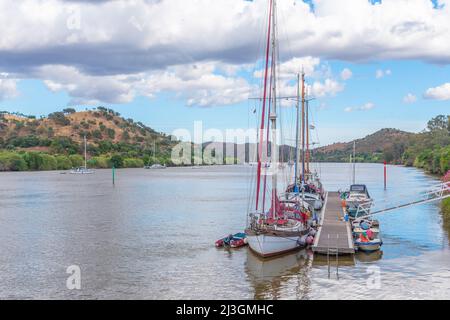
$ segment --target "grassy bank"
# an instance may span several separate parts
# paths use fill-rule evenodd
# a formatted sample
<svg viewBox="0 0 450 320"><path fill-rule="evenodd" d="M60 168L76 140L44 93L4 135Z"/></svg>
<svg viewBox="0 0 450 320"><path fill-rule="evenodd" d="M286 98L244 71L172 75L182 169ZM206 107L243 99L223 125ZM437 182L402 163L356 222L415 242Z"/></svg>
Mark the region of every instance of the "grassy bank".
<svg viewBox="0 0 450 320"><path fill-rule="evenodd" d="M449 221L450 223L450 198L449 198L442 200L442 211L444 215Z"/></svg>
<svg viewBox="0 0 450 320"><path fill-rule="evenodd" d="M444 199L441 204L442 211L444 223L446 226L450 227L450 198L446 198L448 199ZM442 180L445 182L450 182L450 169L443 178Z"/></svg>
<svg viewBox="0 0 450 320"><path fill-rule="evenodd" d="M84 166L84 160L82 156L77 154L69 155L55 155L39 152L22 152L0 151L0 171L30 171L53 170L67 170L76 167ZM118 154L110 155L95 156L87 161L88 167L93 168L111 168L113 165L117 168L139 168L144 166L144 164L158 162L165 159L136 158L124 157Z"/></svg>

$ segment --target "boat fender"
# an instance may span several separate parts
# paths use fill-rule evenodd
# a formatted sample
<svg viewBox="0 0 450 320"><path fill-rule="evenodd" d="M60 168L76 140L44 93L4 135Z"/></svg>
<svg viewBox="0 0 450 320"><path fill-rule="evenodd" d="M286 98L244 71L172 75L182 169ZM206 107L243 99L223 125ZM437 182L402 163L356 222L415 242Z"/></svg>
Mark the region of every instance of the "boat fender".
<svg viewBox="0 0 450 320"><path fill-rule="evenodd" d="M306 235L303 236L298 239L298 241L297 241L300 246L305 246L306 244L306 240L308 236Z"/></svg>

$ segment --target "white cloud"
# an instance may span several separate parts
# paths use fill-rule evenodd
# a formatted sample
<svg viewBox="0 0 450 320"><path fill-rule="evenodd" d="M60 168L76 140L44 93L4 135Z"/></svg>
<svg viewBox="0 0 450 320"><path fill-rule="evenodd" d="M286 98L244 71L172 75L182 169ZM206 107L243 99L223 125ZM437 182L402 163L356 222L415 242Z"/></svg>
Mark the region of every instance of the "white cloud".
<svg viewBox="0 0 450 320"><path fill-rule="evenodd" d="M70 104L97 104L102 102L111 103L129 103L138 95L146 96L152 99L157 94L163 92L174 93L177 97L185 99L188 106L196 105L201 107L232 104L247 100L250 86L245 79L214 74L215 69L214 64L206 63L189 66L185 65L172 67L164 71L126 75L104 76L93 76L84 74L75 68L59 65L41 67L37 73L51 91L67 91L73 98Z"/></svg>
<svg viewBox="0 0 450 320"><path fill-rule="evenodd" d="M376 106L373 103L369 102L361 106L353 107L347 107L343 110L346 112L361 111L367 111L372 109Z"/></svg>
<svg viewBox="0 0 450 320"><path fill-rule="evenodd" d="M199 106L203 107L210 106L217 106L238 103L248 99L251 87L245 79L229 77L212 73L205 73L192 78L182 78L178 72L170 70L154 74L145 79L140 89L142 94L152 96L160 92L176 92L177 96L186 100L187 105L192 106Z"/></svg>
<svg viewBox="0 0 450 320"><path fill-rule="evenodd" d="M125 102L141 92L138 83L128 79L138 76L146 80L165 72L176 72L168 68L185 65L190 73L189 66L210 63L209 70L204 71L216 84L215 89L207 88L207 95L217 93L222 97L228 96L230 85L240 86L242 82L237 71L261 57L261 47L267 11L267 0L219 0L197 0L163 0L103 1L22 0L19 6L15 1L0 0L0 69L19 78L30 78L43 68L48 72L48 66L65 66L74 72L74 78L55 79L41 74L49 87L67 91L75 99ZM319 93L325 89L335 93L340 86L328 72L325 63L320 69L315 62L325 59L341 60L353 62L384 60L411 59L443 64L450 64L450 0L442 0L443 7L436 10L430 0L386 0L374 5L367 1L341 0L314 0L314 13L302 0L278 1L280 20L280 57L285 66L282 76L298 71L301 57L316 57L304 62L306 73L309 66L314 65L312 76L323 86L315 85ZM183 84L204 83L198 74L190 81L186 80L187 75L177 73ZM389 75L391 70L380 70L383 76ZM241 95L240 87L232 88ZM88 86L90 80L99 82Z"/></svg>
<svg viewBox="0 0 450 320"><path fill-rule="evenodd" d="M19 93L18 94L17 85L17 80L15 79L7 79L7 73L1 73L0 76L0 101L17 97Z"/></svg>
<svg viewBox="0 0 450 320"><path fill-rule="evenodd" d="M426 99L439 100L450 100L450 83L444 83L446 84L432 88L430 88L425 92L424 96Z"/></svg>
<svg viewBox="0 0 450 320"><path fill-rule="evenodd" d="M378 69L375 74L375 76L377 79L384 78L382 77L388 76L392 74L392 71L390 69L384 70Z"/></svg>
<svg viewBox="0 0 450 320"><path fill-rule="evenodd" d="M352 112L353 110L353 108L351 107L347 107L343 110L346 112Z"/></svg>
<svg viewBox="0 0 450 320"><path fill-rule="evenodd" d="M403 98L403 102L409 104L413 103L417 101L417 97L411 93L409 93Z"/></svg>
<svg viewBox="0 0 450 320"><path fill-rule="evenodd" d="M279 65L278 73L278 77L287 80L295 79L295 77L303 71L306 77L318 77L320 72L318 68L320 64L320 59L316 57L307 56L305 57L296 57L284 62ZM253 76L256 78L262 78L264 74L264 70L261 69L254 72Z"/></svg>
<svg viewBox="0 0 450 320"><path fill-rule="evenodd" d="M325 79L325 81L323 82L315 81L310 87L310 94L314 97L319 98L323 97L327 95L333 96L340 92L344 90L344 85L332 79Z"/></svg>
<svg viewBox="0 0 450 320"><path fill-rule="evenodd" d="M347 68L346 68L342 70L341 75L341 79L345 81L351 78L353 74L351 70Z"/></svg>
<svg viewBox="0 0 450 320"><path fill-rule="evenodd" d="M297 95L297 75L303 70L307 78L306 88L307 94L316 98L321 98L327 96L333 96L344 90L344 84L341 83L332 78L331 70L327 64L321 64L319 58L307 56L308 57L294 58L280 64L278 69L278 95L291 97ZM264 73L263 70L256 70L253 75L256 78L261 79ZM281 101L283 106L293 105L292 102ZM312 79L312 83L308 84L308 79Z"/></svg>

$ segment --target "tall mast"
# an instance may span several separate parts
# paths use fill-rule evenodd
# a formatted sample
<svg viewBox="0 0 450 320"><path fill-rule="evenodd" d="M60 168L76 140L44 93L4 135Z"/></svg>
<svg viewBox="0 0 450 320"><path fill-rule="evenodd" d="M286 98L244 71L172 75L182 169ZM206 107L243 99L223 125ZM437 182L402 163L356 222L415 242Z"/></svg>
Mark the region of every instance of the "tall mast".
<svg viewBox="0 0 450 320"><path fill-rule="evenodd" d="M356 166L355 160L357 159L355 159L356 153L356 141L354 141L353 146L353 170L352 181L354 185L355 183Z"/></svg>
<svg viewBox="0 0 450 320"><path fill-rule="evenodd" d="M84 135L84 166L86 170L87 168L87 146L86 135Z"/></svg>
<svg viewBox="0 0 450 320"><path fill-rule="evenodd" d="M272 21L273 25L272 30L272 62L271 73L272 93L273 101L269 116L271 124L272 135L271 146L271 151L272 165L277 165L278 161L278 150L276 130L277 110L276 87L276 71L277 51L276 26L277 28L276 13L276 0L273 0L272 17ZM274 213L277 209L277 172L278 168L274 168L272 175L272 207Z"/></svg>
<svg viewBox="0 0 450 320"><path fill-rule="evenodd" d="M306 173L309 174L310 172L310 153L309 134L309 99L308 94L307 92L306 105Z"/></svg>
<svg viewBox="0 0 450 320"><path fill-rule="evenodd" d="M265 67L264 82L263 99L263 103L261 117L260 131L259 135L258 154L257 179L256 194L256 201L255 206L257 211L259 207L260 186L261 180L261 162L262 158L263 138L264 126L265 120L267 88L268 68L270 47L271 31L272 22L273 0L270 0L269 17L268 29L267 38L266 48Z"/></svg>
<svg viewBox="0 0 450 320"><path fill-rule="evenodd" d="M305 74L303 70L302 71L302 97L301 101L302 105L302 188L304 187L305 179Z"/></svg>
<svg viewBox="0 0 450 320"><path fill-rule="evenodd" d="M299 165L298 167L299 157L299 143L300 137L299 139L300 132L299 128L300 118L300 74L298 74L297 77L297 100L296 109L297 107L296 114L296 120L295 151L295 161L294 166L295 164L294 171L295 169L294 188L294 192L298 192L299 191L298 186L298 179L299 171L298 173Z"/></svg>

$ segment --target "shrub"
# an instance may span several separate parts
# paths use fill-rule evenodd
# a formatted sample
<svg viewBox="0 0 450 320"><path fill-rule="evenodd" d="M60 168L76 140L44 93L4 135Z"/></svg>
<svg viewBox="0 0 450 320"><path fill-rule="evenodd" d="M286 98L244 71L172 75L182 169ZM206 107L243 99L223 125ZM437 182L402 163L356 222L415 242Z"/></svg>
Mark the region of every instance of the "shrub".
<svg viewBox="0 0 450 320"><path fill-rule="evenodd" d="M92 136L96 139L101 139L102 137L101 131L99 130L95 130L92 132Z"/></svg>
<svg viewBox="0 0 450 320"><path fill-rule="evenodd" d="M25 161L19 154L11 152L1 152L0 155L0 171L22 171L27 170L27 165Z"/></svg>
<svg viewBox="0 0 450 320"><path fill-rule="evenodd" d="M80 155L76 154L68 156L71 162L73 168L74 167L79 167L84 165L84 158Z"/></svg>
<svg viewBox="0 0 450 320"><path fill-rule="evenodd" d="M76 112L77 111L73 108L67 108L63 109L63 112L66 114L71 114Z"/></svg>
<svg viewBox="0 0 450 320"><path fill-rule="evenodd" d="M64 126L66 126L70 124L70 120L67 118L65 116L64 112L54 112L50 114L49 113L48 118L51 119L57 124Z"/></svg>
<svg viewBox="0 0 450 320"><path fill-rule="evenodd" d="M123 166L127 168L140 168L144 166L144 162L142 159L134 158L125 158L123 162Z"/></svg>
<svg viewBox="0 0 450 320"><path fill-rule="evenodd" d="M110 139L114 139L115 137L115 130L111 128L108 128L107 130L107 134Z"/></svg>
<svg viewBox="0 0 450 320"><path fill-rule="evenodd" d="M41 154L42 160L42 164L39 170L56 170L57 168L57 161L55 157L51 155L43 153Z"/></svg>
<svg viewBox="0 0 450 320"><path fill-rule="evenodd" d="M99 157L94 157L89 160L88 159L88 163L89 167L100 168L108 168L109 166L109 159L103 156L97 156Z"/></svg>
<svg viewBox="0 0 450 320"><path fill-rule="evenodd" d="M53 153L57 153L59 154L64 153L69 154L73 154L77 153L79 147L78 144L74 142L71 138L65 137L57 137L51 142L50 147Z"/></svg>
<svg viewBox="0 0 450 320"><path fill-rule="evenodd" d="M124 163L123 160L122 156L118 154L116 154L112 156L109 161L110 166L114 166L116 168L122 168Z"/></svg>
<svg viewBox="0 0 450 320"><path fill-rule="evenodd" d="M42 167L43 163L43 160L41 156L41 153L37 152L27 152L22 155L22 156L26 163L29 170L38 170Z"/></svg>
<svg viewBox="0 0 450 320"><path fill-rule="evenodd" d="M71 168L72 167L72 163L70 159L66 156L60 155L58 156L56 156L57 165L57 169L60 170L66 170Z"/></svg>

